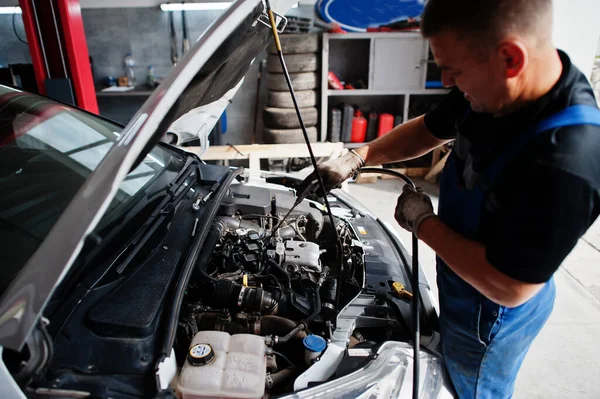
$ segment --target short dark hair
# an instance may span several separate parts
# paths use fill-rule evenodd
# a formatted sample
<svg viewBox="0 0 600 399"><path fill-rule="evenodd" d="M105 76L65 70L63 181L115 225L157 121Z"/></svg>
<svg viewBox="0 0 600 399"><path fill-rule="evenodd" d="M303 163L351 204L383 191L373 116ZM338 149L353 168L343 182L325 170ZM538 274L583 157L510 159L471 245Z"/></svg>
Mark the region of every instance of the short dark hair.
<svg viewBox="0 0 600 399"><path fill-rule="evenodd" d="M552 0L429 0L422 15L421 22L421 29L423 36L427 38L447 30L455 31L460 35L482 40L489 44L500 40L510 33L522 33L535 35L542 40L551 40L552 28Z"/></svg>

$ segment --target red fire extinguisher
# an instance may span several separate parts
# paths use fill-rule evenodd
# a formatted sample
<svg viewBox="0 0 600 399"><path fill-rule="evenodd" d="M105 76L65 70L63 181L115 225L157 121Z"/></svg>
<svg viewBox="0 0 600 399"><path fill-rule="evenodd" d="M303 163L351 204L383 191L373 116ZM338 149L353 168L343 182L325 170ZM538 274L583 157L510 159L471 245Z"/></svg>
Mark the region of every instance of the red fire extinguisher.
<svg viewBox="0 0 600 399"><path fill-rule="evenodd" d="M380 137L386 134L394 128L394 115L384 113L379 115L379 122L378 137Z"/></svg>
<svg viewBox="0 0 600 399"><path fill-rule="evenodd" d="M367 121L360 110L356 110L353 119L351 135L351 142L356 143L361 143L365 141L367 125Z"/></svg>

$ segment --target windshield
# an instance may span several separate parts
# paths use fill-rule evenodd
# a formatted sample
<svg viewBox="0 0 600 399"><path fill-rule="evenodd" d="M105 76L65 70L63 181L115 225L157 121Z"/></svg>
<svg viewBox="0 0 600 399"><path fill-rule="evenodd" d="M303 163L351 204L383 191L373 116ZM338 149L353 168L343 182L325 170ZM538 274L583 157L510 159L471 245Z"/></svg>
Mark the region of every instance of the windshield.
<svg viewBox="0 0 600 399"><path fill-rule="evenodd" d="M10 283L37 249L84 182L95 169L118 138L122 129L120 126L45 98L6 87L0 85L0 295L2 295ZM157 146L145 158L124 180L98 228L117 218L138 193L150 184L165 168L173 155Z"/></svg>

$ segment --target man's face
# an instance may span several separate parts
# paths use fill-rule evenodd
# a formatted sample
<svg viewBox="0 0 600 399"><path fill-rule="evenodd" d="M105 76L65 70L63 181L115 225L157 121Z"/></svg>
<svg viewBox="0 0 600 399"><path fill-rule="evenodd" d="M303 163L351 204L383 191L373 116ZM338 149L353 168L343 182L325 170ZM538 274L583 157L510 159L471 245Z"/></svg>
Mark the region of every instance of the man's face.
<svg viewBox="0 0 600 399"><path fill-rule="evenodd" d="M475 46L475 41L460 38L455 32L445 31L430 38L430 47L437 63L442 69L442 82L445 87L458 87L464 94L474 112L497 114L510 102L510 82L506 75L505 63L495 54L494 49L482 49Z"/></svg>

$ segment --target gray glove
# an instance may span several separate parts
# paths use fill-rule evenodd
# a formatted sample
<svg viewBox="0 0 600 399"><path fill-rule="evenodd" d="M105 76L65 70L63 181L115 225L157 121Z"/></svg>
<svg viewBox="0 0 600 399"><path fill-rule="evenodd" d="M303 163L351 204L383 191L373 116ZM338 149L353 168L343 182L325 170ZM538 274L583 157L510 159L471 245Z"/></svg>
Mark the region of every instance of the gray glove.
<svg viewBox="0 0 600 399"><path fill-rule="evenodd" d="M364 166L365 162L362 157L352 150L342 157L330 160L318 165L318 169L322 177L326 192L325 194L335 188L340 188L343 182L358 172L359 169ZM318 188L316 171L313 171L300 185L296 191L300 193L304 192L309 185L313 185ZM319 192L320 197L324 195L324 193Z"/></svg>
<svg viewBox="0 0 600 399"><path fill-rule="evenodd" d="M424 194L422 189L418 187L416 190L408 184L404 186L402 195L398 199L395 211L395 218L400 225L400 226L409 231L417 234L420 225L423 221L432 216L435 216L431 199L425 194Z"/></svg>

